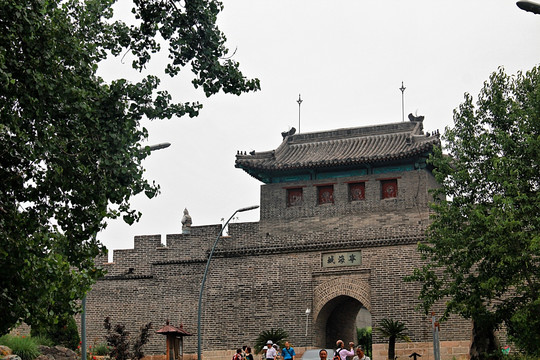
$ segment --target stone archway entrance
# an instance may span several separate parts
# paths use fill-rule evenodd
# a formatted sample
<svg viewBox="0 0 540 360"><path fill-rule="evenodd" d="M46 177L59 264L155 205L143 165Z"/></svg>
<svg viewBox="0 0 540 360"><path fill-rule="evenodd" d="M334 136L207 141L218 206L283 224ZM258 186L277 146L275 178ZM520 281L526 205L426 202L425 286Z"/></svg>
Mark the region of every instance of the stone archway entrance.
<svg viewBox="0 0 540 360"><path fill-rule="evenodd" d="M360 311L364 307L371 313L370 292L370 288L368 283L362 280L352 280L340 281L333 280L322 283L315 288L314 297L314 313L315 347L334 348L336 340L341 339L347 342L352 341L356 342L356 319Z"/></svg>

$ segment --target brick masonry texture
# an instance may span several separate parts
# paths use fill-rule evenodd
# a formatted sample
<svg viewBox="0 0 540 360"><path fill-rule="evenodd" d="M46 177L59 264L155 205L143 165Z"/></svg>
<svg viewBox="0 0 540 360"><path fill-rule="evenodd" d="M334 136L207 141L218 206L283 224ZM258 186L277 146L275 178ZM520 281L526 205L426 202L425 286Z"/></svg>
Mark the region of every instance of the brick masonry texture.
<svg viewBox="0 0 540 360"><path fill-rule="evenodd" d="M437 185L428 170L407 171L282 184L261 185L260 223L230 223L227 236L221 238L210 267L203 297L202 330L202 347L206 358L211 359L213 354L224 353L247 344L252 345L260 332L272 328L282 328L287 331L294 347L327 347L339 337L346 341L355 341L354 317L362 306L370 311L374 327L384 318L398 319L407 325L412 342L419 348L407 348L410 354L431 341L431 318L415 310L420 284L403 282L402 278L422 263L415 247L422 240L429 221L428 190ZM167 235L163 246L159 235L136 236L134 249L114 251L114 262L102 265L109 271L105 278L97 282L87 297L87 321L88 343L104 341L103 319L109 315L114 323L124 323L133 335L145 323L152 322L156 331L169 319L172 325L183 327L196 336L184 338L184 352L192 354L197 351L197 305L201 281L209 251L221 229L220 225L191 227L191 233ZM453 318L442 324L440 337L442 342L468 342L470 337L470 323L460 318ZM330 268L322 266L322 254L360 250L362 265ZM317 205L317 185L322 183L334 185L334 204ZM398 178L398 196L392 199L381 199L381 178ZM348 182L365 181L365 200L350 202L348 195ZM303 187L303 202L301 206L287 207L286 187ZM146 348L148 355L165 353L165 336L153 334ZM382 346L387 342L374 332L373 343ZM312 309L306 318L305 309ZM385 358L374 355L374 360Z"/></svg>

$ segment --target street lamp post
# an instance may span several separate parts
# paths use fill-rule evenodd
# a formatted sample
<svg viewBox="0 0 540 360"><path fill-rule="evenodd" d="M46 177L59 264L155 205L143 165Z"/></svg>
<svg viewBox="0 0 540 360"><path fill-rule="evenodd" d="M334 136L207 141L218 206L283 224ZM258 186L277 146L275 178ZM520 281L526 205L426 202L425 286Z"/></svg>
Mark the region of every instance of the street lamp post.
<svg viewBox="0 0 540 360"><path fill-rule="evenodd" d="M308 330L309 316L311 312L311 311L308 307L305 312L306 316L306 331L305 335L307 338L308 334Z"/></svg>
<svg viewBox="0 0 540 360"><path fill-rule="evenodd" d="M201 319L202 297L205 283L209 267L214 251L223 232L226 227L233 217L239 212L243 212L253 210L260 207L257 205L239 209L235 211L222 227L218 235L217 236L213 246L208 257L205 269L201 283L198 304L198 317L197 322L198 344L198 360L201 360Z"/></svg>

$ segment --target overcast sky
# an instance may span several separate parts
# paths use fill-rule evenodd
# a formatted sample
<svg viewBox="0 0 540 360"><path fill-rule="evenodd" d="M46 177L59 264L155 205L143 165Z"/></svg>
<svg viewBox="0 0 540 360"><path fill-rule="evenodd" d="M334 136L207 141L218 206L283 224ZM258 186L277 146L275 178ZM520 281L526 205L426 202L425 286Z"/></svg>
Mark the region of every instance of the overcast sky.
<svg viewBox="0 0 540 360"><path fill-rule="evenodd" d="M162 78L163 86L179 101L202 101L204 107L199 117L175 119L142 123L149 131L149 145L165 142L173 144L167 149L156 151L144 162L147 178L161 184L161 195L150 200L143 195L134 198L132 204L144 214L140 222L128 227L122 220L113 221L97 236L110 250L132 248L134 235L161 235L180 233L183 210L187 208L196 226L220 223L239 208L259 204L260 182L234 166L236 151L265 151L277 148L282 140L280 133L298 125L298 94L302 97L300 129L301 133L402 121L401 82L405 85L405 121L408 113L425 115L424 130L431 131L453 125L452 112L462 101L465 91L476 96L490 74L502 65L509 74L529 69L540 63L540 16L519 9L513 0L394 0L378 1L340 0L334 1L300 0L223 0L224 8L218 20L220 28L227 36L229 49L236 50L234 57L246 76L260 78L262 91L239 96L221 94L207 99L202 92L190 88L190 70L172 80L159 69L163 64L158 58L149 69ZM128 54L124 60L113 59L102 66L100 74L106 79L122 76L135 79L137 75L129 70L131 60ZM259 221L259 212L240 213L238 222Z"/></svg>

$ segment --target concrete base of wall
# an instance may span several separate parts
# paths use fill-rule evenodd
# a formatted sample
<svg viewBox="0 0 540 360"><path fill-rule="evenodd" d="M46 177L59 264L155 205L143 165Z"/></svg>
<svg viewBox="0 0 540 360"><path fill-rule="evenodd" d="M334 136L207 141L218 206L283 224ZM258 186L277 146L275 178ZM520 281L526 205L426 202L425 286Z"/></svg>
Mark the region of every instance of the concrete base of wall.
<svg viewBox="0 0 540 360"><path fill-rule="evenodd" d="M433 347L433 343L419 342L413 342L409 343L396 343L395 354L399 360L408 360L410 355L415 352L422 356L421 360L434 360ZM469 358L470 341L442 341L440 345L441 360L449 360L456 359L463 360ZM372 360L386 360L388 355L388 344L373 344L372 348L373 352Z"/></svg>
<svg viewBox="0 0 540 360"><path fill-rule="evenodd" d="M236 353L236 350L220 350L218 351L205 351L201 354L203 360L231 360ZM303 353L307 350L313 348L299 347L294 347L296 355L296 359L300 360ZM166 360L166 355L150 355L146 356L141 360ZM187 353L183 355L182 360L197 360L197 354L187 354ZM261 360L261 354L253 354L255 360ZM329 354L329 360L331 357Z"/></svg>
<svg viewBox="0 0 540 360"><path fill-rule="evenodd" d="M396 343L395 354L399 360L409 360L409 356L415 352L422 356L417 360L434 360L433 347L433 342L413 342L409 343ZM470 341L444 341L440 343L441 360L467 360L469 356ZM219 351L206 351L202 353L203 360L230 360L236 352L235 350L223 350ZM373 344L371 360L386 360L388 353L388 344ZM166 355L152 355L146 356L141 360L166 360ZM297 355L296 358L300 360L302 355L308 348L303 347L299 347L294 349ZM183 360L197 360L197 354L184 354ZM254 360L261 360L261 354L254 354ZM331 354L328 359L332 359Z"/></svg>

